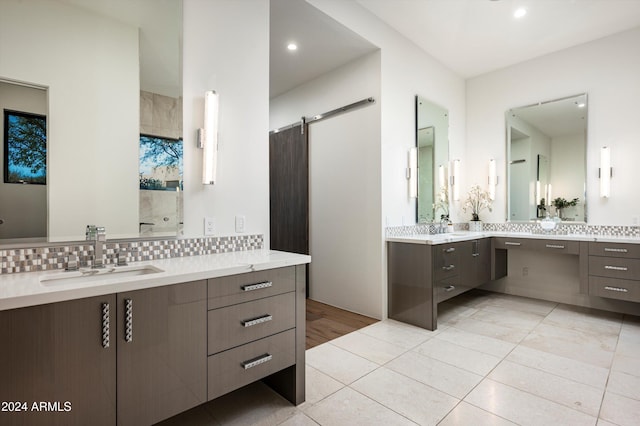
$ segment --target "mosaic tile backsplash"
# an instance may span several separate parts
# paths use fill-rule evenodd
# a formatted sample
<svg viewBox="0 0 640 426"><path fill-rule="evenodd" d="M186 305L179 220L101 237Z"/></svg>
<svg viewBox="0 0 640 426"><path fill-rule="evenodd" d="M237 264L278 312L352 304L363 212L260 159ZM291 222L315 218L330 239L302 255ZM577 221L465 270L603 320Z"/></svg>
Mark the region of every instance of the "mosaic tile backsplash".
<svg viewBox="0 0 640 426"><path fill-rule="evenodd" d="M640 238L640 226L626 226L596 225L561 223L552 232L543 231L537 223L482 223L483 231L514 232L527 232L554 235L591 235L614 236ZM417 224L419 225L408 226L386 227L386 237L395 237L412 235L417 234L436 234L439 230L439 224ZM468 230L469 226L467 222L454 224L454 231Z"/></svg>
<svg viewBox="0 0 640 426"><path fill-rule="evenodd" d="M126 254L125 258L127 262L135 262L140 261L202 255L259 249L263 248L263 234L237 236L197 238L185 239L139 240L127 242L106 242L104 246L105 264L115 264L117 260L117 253ZM76 255L80 267L92 266L94 248L93 244L57 244L53 243L47 247L10 249L0 250L0 274L63 269L67 267L70 255Z"/></svg>

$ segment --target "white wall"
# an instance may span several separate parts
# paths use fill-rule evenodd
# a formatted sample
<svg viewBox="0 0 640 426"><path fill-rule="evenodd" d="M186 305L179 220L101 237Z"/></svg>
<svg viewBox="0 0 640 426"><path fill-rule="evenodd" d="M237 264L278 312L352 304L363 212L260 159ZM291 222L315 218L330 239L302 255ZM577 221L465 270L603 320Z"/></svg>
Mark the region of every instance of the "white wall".
<svg viewBox="0 0 640 426"><path fill-rule="evenodd" d="M551 143L550 166L550 181L553 186L552 198L561 197L570 201L574 198L579 198L580 200L577 206L566 208L562 216L580 221L584 215L584 181L581 176L585 176L585 170L584 161L575 161L576 158L581 159L585 158L584 135L581 131L581 133L556 137L552 139ZM599 187L597 186L592 190L599 191ZM567 164L573 165L567 168Z"/></svg>
<svg viewBox="0 0 640 426"><path fill-rule="evenodd" d="M381 209L380 130L380 52L375 52L352 62L271 100L270 113L270 128L274 129L299 121L301 116L313 116L370 97L377 99L376 103L309 125L310 191L310 252L313 261L310 270L310 297L315 300L376 318L382 318L383 290L380 283L383 234L380 224Z"/></svg>
<svg viewBox="0 0 640 426"><path fill-rule="evenodd" d="M0 225L0 239L46 237L47 233L47 198L45 185L24 185L12 183L4 183L4 148L0 148L0 167L2 171L0 175L0 218L4 223ZM43 115L47 115L47 95L46 90L7 83L0 81L0 114L6 109ZM0 137L4 137L4 116L0 115ZM0 144L5 144L4 139Z"/></svg>
<svg viewBox="0 0 640 426"><path fill-rule="evenodd" d="M137 29L62 3L42 0L0 2L0 77L37 84L48 88L48 163L49 239L55 241L83 238L85 225L92 223L106 226L109 237L137 235L138 208L137 174L139 112L138 33Z"/></svg>
<svg viewBox="0 0 640 426"><path fill-rule="evenodd" d="M587 92L588 98L587 198L589 224L631 225L633 216L640 216L640 199L637 195L637 162L640 157L640 128L637 124L637 103L640 96L640 57L637 53L640 45L640 28L639 28L548 55L467 80L467 114L465 166L466 180L468 187L475 181L486 181L486 162L493 156L497 161L500 177L493 212L487 214L487 222L502 222L506 216L505 179L505 145L504 112L510 108ZM598 184L599 148L605 145L610 146L614 171L610 199L599 199Z"/></svg>
<svg viewBox="0 0 640 426"><path fill-rule="evenodd" d="M268 132L269 126L269 0L184 0L184 51L183 55L184 103L184 188L185 236L193 237L203 235L203 218L208 215L214 218L216 235L231 235L235 233L235 215L246 216L245 232L265 234L265 247L269 246ZM217 182L211 186L202 185L202 153L195 148L196 129L203 126L204 94L205 90L215 90L220 96L219 160Z"/></svg>

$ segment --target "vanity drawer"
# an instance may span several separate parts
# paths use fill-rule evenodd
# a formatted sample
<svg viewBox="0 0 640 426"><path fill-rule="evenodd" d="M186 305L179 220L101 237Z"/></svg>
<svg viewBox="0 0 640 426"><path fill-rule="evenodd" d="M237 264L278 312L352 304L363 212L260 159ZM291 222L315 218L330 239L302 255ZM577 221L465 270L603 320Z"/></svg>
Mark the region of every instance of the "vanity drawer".
<svg viewBox="0 0 640 426"><path fill-rule="evenodd" d="M528 248L538 251L559 254L565 254L578 255L580 250L580 245L578 241L556 240L540 240L533 239L528 242Z"/></svg>
<svg viewBox="0 0 640 426"><path fill-rule="evenodd" d="M515 238L499 237L495 237L493 243L495 249L527 249L531 247L532 240L528 239Z"/></svg>
<svg viewBox="0 0 640 426"><path fill-rule="evenodd" d="M213 355L208 357L208 400L211 400L248 384L261 379L290 366L295 364L295 328L242 346Z"/></svg>
<svg viewBox="0 0 640 426"><path fill-rule="evenodd" d="M295 290L295 267L281 268L235 275L210 279L208 281L208 309L214 309L266 297L288 292Z"/></svg>
<svg viewBox="0 0 640 426"><path fill-rule="evenodd" d="M589 256L589 275L632 280L640 280L640 259L632 259L597 256Z"/></svg>
<svg viewBox="0 0 640 426"><path fill-rule="evenodd" d="M435 281L458 275L459 261L459 244L442 244L433 246L434 272Z"/></svg>
<svg viewBox="0 0 640 426"><path fill-rule="evenodd" d="M610 243L604 242L591 242L589 245L589 255L598 256L618 257L623 258L640 258L640 245L638 244Z"/></svg>
<svg viewBox="0 0 640 426"><path fill-rule="evenodd" d="M209 355L284 331L295 327L295 292L283 294L223 308L208 311L208 351Z"/></svg>
<svg viewBox="0 0 640 426"><path fill-rule="evenodd" d="M635 302L640 302L640 281L628 280L590 276L589 279L589 294L593 296L603 297Z"/></svg>
<svg viewBox="0 0 640 426"><path fill-rule="evenodd" d="M472 289L472 287L465 285L461 283L460 276L456 276L444 280L438 281L434 284L434 290L436 303L440 303Z"/></svg>

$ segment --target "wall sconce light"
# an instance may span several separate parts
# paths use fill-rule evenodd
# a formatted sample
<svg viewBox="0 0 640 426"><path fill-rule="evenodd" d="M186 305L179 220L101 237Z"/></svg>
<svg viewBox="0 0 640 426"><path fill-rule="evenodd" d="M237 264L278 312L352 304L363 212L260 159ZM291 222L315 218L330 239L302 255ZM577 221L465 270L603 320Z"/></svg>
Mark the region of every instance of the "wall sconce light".
<svg viewBox="0 0 640 426"><path fill-rule="evenodd" d="M417 171L418 167L417 160L417 148L415 147L410 149L409 154L409 165L407 169L407 176L409 188L409 198L417 198L418 194L418 175Z"/></svg>
<svg viewBox="0 0 640 426"><path fill-rule="evenodd" d="M496 164L495 159L489 159L488 182L488 187L489 197L491 200L495 200L496 193L497 179L496 168Z"/></svg>
<svg viewBox="0 0 640 426"><path fill-rule="evenodd" d="M217 177L218 136L219 95L214 91L205 91L204 119L204 128L198 129L198 147L203 149L203 184L208 185L214 185Z"/></svg>
<svg viewBox="0 0 640 426"><path fill-rule="evenodd" d="M443 165L439 165L438 170L438 181L440 193L440 201L445 201L446 193L447 180L446 175L447 172L445 167Z"/></svg>
<svg viewBox="0 0 640 426"><path fill-rule="evenodd" d="M606 146L601 148L600 157L600 167L599 171L600 185L600 196L604 198L610 198L610 189L612 174L612 170L610 158L610 148Z"/></svg>
<svg viewBox="0 0 640 426"><path fill-rule="evenodd" d="M456 158L453 162L451 174L451 180L452 196L454 201L459 201L460 199L459 181L460 175L460 160Z"/></svg>

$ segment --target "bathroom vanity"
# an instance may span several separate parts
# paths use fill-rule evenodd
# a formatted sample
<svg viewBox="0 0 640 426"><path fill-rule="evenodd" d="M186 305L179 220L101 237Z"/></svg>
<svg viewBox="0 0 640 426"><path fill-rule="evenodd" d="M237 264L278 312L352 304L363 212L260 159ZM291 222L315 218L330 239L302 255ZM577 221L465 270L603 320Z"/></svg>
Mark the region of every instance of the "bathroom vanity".
<svg viewBox="0 0 640 426"><path fill-rule="evenodd" d="M310 260L309 256L263 250L251 252L219 254L153 261L153 266L161 271L153 274L118 278L109 277L89 282L53 283L45 278L66 272L14 274L0 277L0 374L2 378L0 424L15 425L151 425L255 381L262 379L294 404L304 403L305 293L306 265Z"/></svg>
<svg viewBox="0 0 640 426"><path fill-rule="evenodd" d="M437 329L437 307L439 303L479 286L507 276L508 272L509 252L526 250L530 255L541 254L576 257L580 294L589 297L612 299L628 302L640 302L640 238L598 237L582 235L551 235L499 232L461 232L456 234L420 235L387 238L388 252L388 314L390 318L433 330ZM547 300L553 300L553 296L548 294ZM615 306L611 305L609 310L615 310Z"/></svg>

